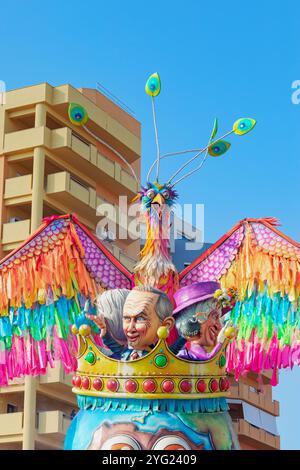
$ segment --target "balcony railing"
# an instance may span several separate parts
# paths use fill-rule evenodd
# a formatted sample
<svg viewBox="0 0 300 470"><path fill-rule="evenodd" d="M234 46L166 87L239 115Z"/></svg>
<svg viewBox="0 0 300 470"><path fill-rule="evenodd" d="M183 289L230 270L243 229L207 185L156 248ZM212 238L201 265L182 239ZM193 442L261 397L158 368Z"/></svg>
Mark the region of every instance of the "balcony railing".
<svg viewBox="0 0 300 470"><path fill-rule="evenodd" d="M238 383L230 388L230 398L235 399L239 399L249 403L275 416L279 416L279 402L275 400L272 400L271 396L260 392L252 391L248 384Z"/></svg>
<svg viewBox="0 0 300 470"><path fill-rule="evenodd" d="M28 175L19 176L11 178L7 178L5 181L4 195L4 199L7 200L12 198L25 197L32 194L32 175L30 174Z"/></svg>
<svg viewBox="0 0 300 470"><path fill-rule="evenodd" d="M57 435L58 439L60 437L63 439L71 422L71 418L66 416L63 412L57 410L53 411L44 411L38 413L38 420L37 433L47 435Z"/></svg>
<svg viewBox="0 0 300 470"><path fill-rule="evenodd" d="M3 438L10 436L10 442L12 436L15 436L18 442L20 436L23 432L23 412L15 412L17 413L12 413L0 414L0 440L3 440Z"/></svg>
<svg viewBox="0 0 300 470"><path fill-rule="evenodd" d="M243 441L250 444L256 449L263 449L267 448L272 449L280 449L280 437L269 433L260 428L253 426L243 419L239 419L233 423L235 431L238 434L241 445L242 445Z"/></svg>
<svg viewBox="0 0 300 470"><path fill-rule="evenodd" d="M74 134L70 128L67 127L51 131L51 150L59 155L60 158L70 163L76 157L76 167L81 171L93 175L95 179L102 185L109 189L112 189L115 184L119 192L127 194L130 196L135 195L138 189L136 181L131 174L117 163L109 159L100 153L94 145L84 141L81 137Z"/></svg>
<svg viewBox="0 0 300 470"><path fill-rule="evenodd" d="M61 386L64 390L67 386L68 390L72 385L72 374L66 374L62 365L60 361L56 361L55 366L54 368L48 367L47 372L45 375L41 375L40 378L40 384L47 384L55 386Z"/></svg>
<svg viewBox="0 0 300 470"><path fill-rule="evenodd" d="M29 237L30 231L30 219L25 219L25 220L7 223L3 224L2 241L3 245L8 245L22 242L25 239ZM4 249L11 249L11 247L7 247L3 246Z"/></svg>

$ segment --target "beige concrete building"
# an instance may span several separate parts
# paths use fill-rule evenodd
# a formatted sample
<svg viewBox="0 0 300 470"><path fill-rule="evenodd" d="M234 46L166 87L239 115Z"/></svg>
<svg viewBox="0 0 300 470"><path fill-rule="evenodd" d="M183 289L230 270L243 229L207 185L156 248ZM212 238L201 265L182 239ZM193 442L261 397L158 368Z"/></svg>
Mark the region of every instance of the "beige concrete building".
<svg viewBox="0 0 300 470"><path fill-rule="evenodd" d="M280 450L280 439L277 429L276 419L279 415L279 402L272 399L272 387L270 384L271 372L264 372L259 383L256 374L248 374L247 378L242 378L237 382L231 377L230 399L228 400L230 408L230 412L236 432L238 435L241 449L246 450Z"/></svg>
<svg viewBox="0 0 300 470"><path fill-rule="evenodd" d="M140 172L140 123L118 106L94 89L76 89L69 85L54 87L46 83L6 92L4 105L0 106L0 226L1 230L0 259L18 246L40 225L42 218L53 214L76 213L80 221L94 233L101 217L96 214L96 208L105 201L118 206L119 195L127 195L130 201L137 191L137 183L128 169L115 153L92 137L80 127L71 124L68 118L68 106L70 102L80 103L88 112L90 129L111 147L126 157L138 176ZM72 415L77 408L75 396L71 392L71 380L64 372L62 366L58 365L44 376L37 379L18 380L8 388L0 388L0 449L49 449L62 448L64 437ZM118 232L121 221L117 218L116 242L103 242L125 266L131 269L139 251L139 240L118 240Z"/></svg>
<svg viewBox="0 0 300 470"><path fill-rule="evenodd" d="M16 247L38 227L43 217L55 214L75 212L81 222L94 232L99 218L96 214L96 206L105 201L118 205L118 195L127 195L130 199L136 194L137 186L135 180L121 161L106 147L100 144L82 129L70 123L67 112L69 102L81 103L86 109L90 118L88 125L93 132L126 157L140 175L140 124L131 116L96 90L88 89L76 89L69 85L53 87L46 83L7 92L5 105L0 106L0 254L1 258ZM61 449L65 435L73 414L77 409L75 396L71 392L71 377L65 375L62 366L58 364L55 369L50 369L46 375L36 379L16 380L9 388L0 388L0 449ZM279 403L272 400L272 389L270 385L270 375L265 374L259 386L256 377L250 376L237 384L233 381L230 401L231 415L243 449L279 449L280 441L274 430L274 422L279 413ZM118 226L115 241L105 244L122 263L131 269L139 252L139 240L118 240Z"/></svg>

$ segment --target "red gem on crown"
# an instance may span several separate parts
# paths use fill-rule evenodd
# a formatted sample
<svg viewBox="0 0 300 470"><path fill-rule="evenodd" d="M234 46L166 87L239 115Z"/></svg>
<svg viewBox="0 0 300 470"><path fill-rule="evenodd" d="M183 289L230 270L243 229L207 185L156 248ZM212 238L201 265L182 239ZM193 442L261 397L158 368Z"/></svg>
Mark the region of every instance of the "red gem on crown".
<svg viewBox="0 0 300 470"><path fill-rule="evenodd" d="M138 383L134 380L129 379L129 380L126 381L124 387L126 391L127 392L131 393L135 393L137 391L138 387Z"/></svg>
<svg viewBox="0 0 300 470"><path fill-rule="evenodd" d="M107 385L107 389L110 391L115 392L117 391L119 387L119 383L118 381L114 379L110 379L109 381L108 379Z"/></svg>
<svg viewBox="0 0 300 470"><path fill-rule="evenodd" d="M192 388L192 384L190 380L182 380L179 385L179 387L180 391L184 393L188 393L190 392Z"/></svg>
<svg viewBox="0 0 300 470"><path fill-rule="evenodd" d="M171 380L164 380L161 386L163 391L163 392L168 393L172 393L174 391L175 387L175 385L173 381Z"/></svg>

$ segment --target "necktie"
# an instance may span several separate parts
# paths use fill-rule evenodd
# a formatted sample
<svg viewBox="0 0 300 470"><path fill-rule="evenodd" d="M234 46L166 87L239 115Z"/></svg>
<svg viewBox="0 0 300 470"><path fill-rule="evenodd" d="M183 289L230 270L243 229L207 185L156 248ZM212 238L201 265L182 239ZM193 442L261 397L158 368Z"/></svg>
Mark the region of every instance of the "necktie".
<svg viewBox="0 0 300 470"><path fill-rule="evenodd" d="M130 360L135 360L139 358L140 357L137 351L133 351L130 356Z"/></svg>

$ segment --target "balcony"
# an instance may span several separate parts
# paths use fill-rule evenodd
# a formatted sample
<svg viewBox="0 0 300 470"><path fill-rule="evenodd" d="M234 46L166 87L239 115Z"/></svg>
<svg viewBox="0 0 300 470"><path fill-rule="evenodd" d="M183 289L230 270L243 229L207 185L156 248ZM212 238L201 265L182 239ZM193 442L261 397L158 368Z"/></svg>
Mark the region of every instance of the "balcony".
<svg viewBox="0 0 300 470"><path fill-rule="evenodd" d="M65 416L63 412L55 410L56 411L44 411L38 413L37 439L39 442L41 437L46 444L48 441L51 446L58 446L62 448L64 439L69 426L71 422L70 418Z"/></svg>
<svg viewBox="0 0 300 470"><path fill-rule="evenodd" d="M244 443L245 443L247 447L249 446L255 449L272 450L280 449L280 436L275 436L261 429L251 425L246 421L240 418L240 420L233 422L235 431L238 435L240 442L242 448Z"/></svg>
<svg viewBox="0 0 300 470"><path fill-rule="evenodd" d="M263 410L275 416L279 416L279 402L275 400L272 400L272 396L265 394L262 392L256 392L252 390L248 385L241 383L236 384L230 388L230 398L235 399L239 399L249 403L254 406Z"/></svg>
<svg viewBox="0 0 300 470"><path fill-rule="evenodd" d="M8 154L23 151L27 151L32 149L38 146L44 146L48 147L50 143L51 132L49 128L43 127L38 127L7 133L4 136L4 144L3 153Z"/></svg>
<svg viewBox="0 0 300 470"><path fill-rule="evenodd" d="M86 186L84 186L71 177L70 173L66 172L61 172L48 175L45 191L45 201L51 204L51 200L56 205L60 206L62 204L61 211L74 212L86 219L93 222L88 224L92 228L96 222L96 193L94 189Z"/></svg>
<svg viewBox="0 0 300 470"><path fill-rule="evenodd" d="M54 369L48 366L47 373L44 375L40 376L39 383L37 389L38 392L43 395L52 398L56 400L60 400L73 406L76 407L76 396L71 392L72 384L72 374L66 374L62 365L59 361L56 361Z"/></svg>
<svg viewBox="0 0 300 470"><path fill-rule="evenodd" d="M129 256L121 250L118 246L114 245L112 245L108 247L113 254L121 263L124 266L131 272L133 272L133 270L137 262L136 260Z"/></svg>
<svg viewBox="0 0 300 470"><path fill-rule="evenodd" d="M100 154L95 146L85 141L74 134L70 128L66 127L65 128L57 129L51 131L51 150L63 160L72 165L76 159L76 168L86 174L93 175L94 180L108 189L133 197L136 193L138 189L136 181L131 174L121 168L119 164L111 160Z"/></svg>
<svg viewBox="0 0 300 470"><path fill-rule="evenodd" d="M30 173L29 175L19 176L11 178L7 178L5 181L4 196L5 204L6 206L19 205L25 204L31 201L32 189L32 176Z"/></svg>
<svg viewBox="0 0 300 470"><path fill-rule="evenodd" d="M11 250L15 248L30 235L30 219L26 219L20 221L12 222L3 224L2 241L3 246L3 250L6 251Z"/></svg>
<svg viewBox="0 0 300 470"><path fill-rule="evenodd" d="M0 414L0 449L7 449L10 445L14 445L22 442L23 434L23 412L18 412L14 413Z"/></svg>
<svg viewBox="0 0 300 470"><path fill-rule="evenodd" d="M40 378L40 384L44 384L53 385L60 384L65 390L67 387L68 391L72 385L72 374L66 374L62 365L60 361L56 361L55 363L55 367L54 368L48 367L47 373L45 375L41 375Z"/></svg>

